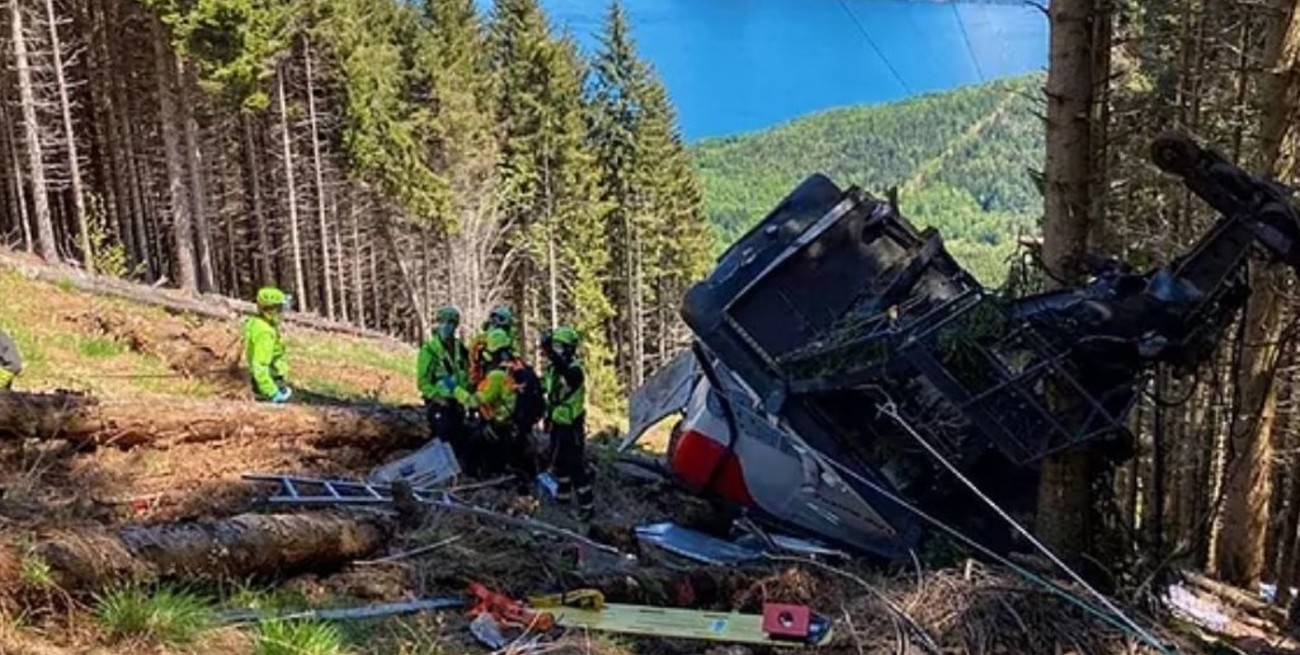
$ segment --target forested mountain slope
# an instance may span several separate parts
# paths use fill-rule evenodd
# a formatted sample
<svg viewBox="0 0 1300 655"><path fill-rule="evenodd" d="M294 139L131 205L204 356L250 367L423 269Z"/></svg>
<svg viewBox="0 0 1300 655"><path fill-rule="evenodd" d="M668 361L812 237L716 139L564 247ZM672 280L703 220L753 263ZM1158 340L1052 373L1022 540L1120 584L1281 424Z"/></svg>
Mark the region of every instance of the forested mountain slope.
<svg viewBox="0 0 1300 655"><path fill-rule="evenodd" d="M838 109L811 115L761 132L701 142L693 148L705 192L706 210L724 243L730 243L764 215L804 177L820 170L844 187L854 183L879 196L892 186L899 187L903 211L919 225L940 228L953 252L986 282L1001 281L1002 260L1012 250L1016 233L1033 230L1042 202L1029 171L1041 169L1043 154L1043 126L1036 114L1041 76L1035 75L922 96L896 103Z"/></svg>

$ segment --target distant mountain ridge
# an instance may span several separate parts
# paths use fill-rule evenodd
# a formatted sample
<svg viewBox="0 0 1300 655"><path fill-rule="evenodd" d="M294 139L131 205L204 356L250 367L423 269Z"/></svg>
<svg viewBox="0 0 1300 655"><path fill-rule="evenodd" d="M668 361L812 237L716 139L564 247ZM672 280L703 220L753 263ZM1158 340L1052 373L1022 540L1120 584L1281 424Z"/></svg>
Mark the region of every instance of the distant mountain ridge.
<svg viewBox="0 0 1300 655"><path fill-rule="evenodd" d="M699 141L692 149L705 191L705 208L725 247L763 217L792 188L813 172L824 172L843 188L854 184L880 196L890 187L899 187L902 212L920 227L934 226L942 232L950 251L987 284L1001 282L1006 258L1013 252L1016 234L1035 230L1043 201L1030 172L1042 170L1044 137L1039 98L1043 75L1036 74L919 96L900 102L826 110L754 133Z"/></svg>

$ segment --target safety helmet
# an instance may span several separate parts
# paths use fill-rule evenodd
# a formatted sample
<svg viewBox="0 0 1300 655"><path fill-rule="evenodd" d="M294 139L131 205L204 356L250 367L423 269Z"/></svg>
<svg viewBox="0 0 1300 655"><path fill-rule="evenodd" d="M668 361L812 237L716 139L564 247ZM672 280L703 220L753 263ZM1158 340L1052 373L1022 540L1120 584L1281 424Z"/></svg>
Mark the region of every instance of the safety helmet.
<svg viewBox="0 0 1300 655"><path fill-rule="evenodd" d="M580 338L578 332L573 328L569 326L559 326L552 332L551 337L555 343L576 348L578 346Z"/></svg>
<svg viewBox="0 0 1300 655"><path fill-rule="evenodd" d="M504 305L500 305L492 309L488 317L488 324L494 327L508 327L513 321L513 314L509 307Z"/></svg>
<svg viewBox="0 0 1300 655"><path fill-rule="evenodd" d="M264 287L258 290L256 298L257 305L262 308L283 308L289 305L290 297L281 290L274 287Z"/></svg>
<svg viewBox="0 0 1300 655"><path fill-rule="evenodd" d="M438 309L436 316L437 322L441 324L450 323L459 324L460 318L460 314L457 308L451 305L447 305Z"/></svg>
<svg viewBox="0 0 1300 655"><path fill-rule="evenodd" d="M509 348L512 344L511 338L507 332L499 328L495 328L487 331L486 346L486 352L494 355L503 350Z"/></svg>

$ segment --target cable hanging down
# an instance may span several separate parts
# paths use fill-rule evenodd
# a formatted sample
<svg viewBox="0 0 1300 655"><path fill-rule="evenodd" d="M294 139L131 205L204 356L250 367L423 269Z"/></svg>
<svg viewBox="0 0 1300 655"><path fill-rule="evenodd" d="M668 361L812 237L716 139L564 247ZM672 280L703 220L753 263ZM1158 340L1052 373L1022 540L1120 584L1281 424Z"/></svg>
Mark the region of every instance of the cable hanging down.
<svg viewBox="0 0 1300 655"><path fill-rule="evenodd" d="M1059 585L1011 561L879 485L847 466L829 458L818 456L818 460L857 481L883 497L973 549L1015 572L1027 580L1044 587L1061 598L1145 643L1164 655L1175 655L1169 646L1139 625L1104 595L1097 591L985 494L918 433L897 413L893 401L884 390L877 387L877 391L884 397L884 401L877 404L878 411L892 420L907 432L942 465L946 468L1012 527L1025 537L1052 562L1100 603L1099 607L1082 599Z"/></svg>
<svg viewBox="0 0 1300 655"><path fill-rule="evenodd" d="M984 83L986 79L979 61L974 52L970 39L969 34L956 2L948 2L950 6L961 32L963 40L966 50L977 73L980 83Z"/></svg>
<svg viewBox="0 0 1300 655"><path fill-rule="evenodd" d="M877 45L865 27L860 21L856 15L848 6L845 0L838 0L839 4L863 36L871 49L882 61L895 79L904 90L907 96L912 96L913 92L910 87Z"/></svg>

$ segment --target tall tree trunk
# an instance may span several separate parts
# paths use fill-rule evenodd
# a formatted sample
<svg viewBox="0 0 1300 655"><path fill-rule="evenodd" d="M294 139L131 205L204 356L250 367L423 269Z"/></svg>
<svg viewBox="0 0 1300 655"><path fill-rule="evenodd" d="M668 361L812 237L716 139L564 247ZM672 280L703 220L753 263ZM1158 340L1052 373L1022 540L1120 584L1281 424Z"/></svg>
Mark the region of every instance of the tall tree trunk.
<svg viewBox="0 0 1300 655"><path fill-rule="evenodd" d="M92 251L85 202L85 197L68 88L64 65L53 0L45 0L46 15L55 77L59 98L66 154L67 155L74 211L83 263L87 271L94 271L94 255Z"/></svg>
<svg viewBox="0 0 1300 655"><path fill-rule="evenodd" d="M33 239L27 207L24 197L24 190L18 140L14 134L5 103L0 102L0 120L5 124L9 149L8 158L13 174L11 180L13 190L11 200L14 204L12 211L15 218L20 224L23 237L23 247L28 252L33 252Z"/></svg>
<svg viewBox="0 0 1300 655"><path fill-rule="evenodd" d="M184 170L178 125L177 106L173 89L176 73L174 55L165 29L159 19L150 19L154 32L154 51L161 124L168 181L168 200L172 223L173 254L178 283L181 289L192 292L197 290L197 276L194 257L193 236L189 200L184 179Z"/></svg>
<svg viewBox="0 0 1300 655"><path fill-rule="evenodd" d="M28 164L28 177L31 183L31 193L36 222L38 251L42 258L50 262L57 261L58 256L50 208L40 140L40 128L37 117L31 67L29 61L23 24L22 0L11 0L12 18L12 32L24 129L24 138Z"/></svg>
<svg viewBox="0 0 1300 655"><path fill-rule="evenodd" d="M330 318L334 318L335 310L331 272L330 244L327 232L325 198L317 114L316 110L313 65L310 42L304 39L304 60L306 75L307 97L312 143L321 251L321 262L326 314Z"/></svg>
<svg viewBox="0 0 1300 655"><path fill-rule="evenodd" d="M144 205L130 112L127 84L128 75L124 70L128 62L120 40L105 36L102 47L104 59L108 68L108 90L113 103L108 109L113 118L111 139L116 145L120 204L122 208L120 226L126 246L134 263L143 266L146 279L153 279L156 274L155 260L150 255L144 223ZM117 26L122 19L121 3L116 0L105 0L103 22L108 26Z"/></svg>
<svg viewBox="0 0 1300 655"><path fill-rule="evenodd" d="M1056 0L1050 4L1051 37L1048 80L1045 177L1044 262L1052 277L1069 284L1081 279L1089 229L1090 191L1093 178L1091 128L1094 56L1092 52L1093 22L1101 19L1092 0ZM1088 550L1093 527L1091 483L1094 457L1084 449L1048 458L1042 466L1036 529L1042 539L1069 561Z"/></svg>
<svg viewBox="0 0 1300 655"><path fill-rule="evenodd" d="M297 199L289 124L284 88L283 71L277 68L276 81L277 102L281 120L281 132L289 216L295 291L301 312L309 309L305 286L299 230L299 219L297 209Z"/></svg>
<svg viewBox="0 0 1300 655"><path fill-rule="evenodd" d="M255 150L255 142L251 115L242 112L240 117L243 130L244 153L249 187L248 192L248 200L254 220L257 237L256 252L253 258L257 263L259 279L255 281L255 285L273 284L275 280L271 263L272 251L266 218L262 201L260 168L258 164L259 158Z"/></svg>
<svg viewBox="0 0 1300 655"><path fill-rule="evenodd" d="M177 56L177 82L182 114L184 119L185 160L189 175L189 195L194 231L197 237L198 253L199 287L203 292L214 291L215 281L212 258L211 237L206 204L206 188L203 171L203 162L195 106L192 99L193 69Z"/></svg>
<svg viewBox="0 0 1300 655"><path fill-rule="evenodd" d="M401 246L392 230L391 218L386 215L382 215L377 219L382 239L387 243L398 270L399 280L417 317L417 323L421 335L431 334L431 328L428 321L428 313L408 263L403 255Z"/></svg>
<svg viewBox="0 0 1300 655"><path fill-rule="evenodd" d="M352 274L353 280L352 284L354 296L353 308L356 315L357 324L363 328L367 326L365 306L363 300L363 292L361 261L363 255L359 231L359 213L358 200L353 193L350 203L351 230Z"/></svg>
<svg viewBox="0 0 1300 655"><path fill-rule="evenodd" d="M1236 458L1226 472L1222 529L1216 544L1217 575L1226 581L1243 586L1257 581L1263 571L1272 480L1271 466L1273 429L1276 416L1276 388L1273 382L1274 363L1279 355L1282 304L1275 288L1283 279L1274 271L1258 268L1251 270L1252 293L1246 312L1245 344L1236 377L1242 405L1232 421L1230 437ZM1275 73L1266 73L1259 96L1261 122L1260 143L1261 167L1280 180L1294 180L1297 139L1293 128L1300 86L1295 79L1300 72L1300 18L1296 0L1277 0L1272 7L1277 19L1269 21L1262 61Z"/></svg>
<svg viewBox="0 0 1300 655"><path fill-rule="evenodd" d="M334 260L337 277L337 289L339 297L339 317L344 321L349 321L351 317L348 303L346 279L346 270L343 262L342 225L339 218L338 201L337 191L331 198L331 208L332 222L334 226L333 234L334 238Z"/></svg>

